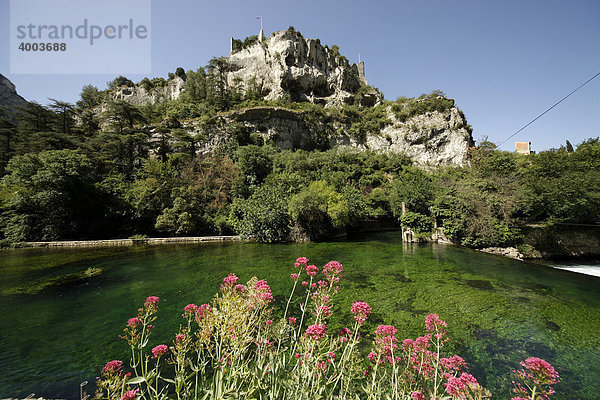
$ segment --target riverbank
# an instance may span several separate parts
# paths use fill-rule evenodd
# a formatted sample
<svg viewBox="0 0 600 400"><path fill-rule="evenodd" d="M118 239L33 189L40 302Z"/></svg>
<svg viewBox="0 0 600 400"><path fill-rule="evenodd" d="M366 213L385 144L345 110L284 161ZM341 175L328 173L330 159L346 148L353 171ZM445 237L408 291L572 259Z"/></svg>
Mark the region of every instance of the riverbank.
<svg viewBox="0 0 600 400"><path fill-rule="evenodd" d="M12 247L28 248L51 247L104 247L123 246L146 245L181 244L185 244L209 242L241 241L241 236L202 236L198 237L177 237L155 238L139 238L117 239L91 240L61 241L19 242Z"/></svg>

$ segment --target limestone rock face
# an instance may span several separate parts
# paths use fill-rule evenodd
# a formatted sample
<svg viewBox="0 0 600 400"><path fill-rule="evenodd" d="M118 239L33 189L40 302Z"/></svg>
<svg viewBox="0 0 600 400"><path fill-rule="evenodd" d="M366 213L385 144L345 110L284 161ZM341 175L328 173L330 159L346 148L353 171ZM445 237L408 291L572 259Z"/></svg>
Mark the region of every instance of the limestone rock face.
<svg viewBox="0 0 600 400"><path fill-rule="evenodd" d="M445 165L451 164L462 165L466 162L468 150L474 143L471 135L467 128L467 123L462 114L456 107L443 112L436 111L414 116L403 122L398 121L392 112L388 112L388 117L393 123L387 126L377 135L369 135L362 146L367 149L373 150L405 153L418 164Z"/></svg>
<svg viewBox="0 0 600 400"><path fill-rule="evenodd" d="M9 113L15 111L18 107L23 105L27 103L27 102L24 98L17 94L15 85L7 78L0 73L0 108Z"/></svg>
<svg viewBox="0 0 600 400"><path fill-rule="evenodd" d="M437 111L414 116L403 122L398 121L388 109L388 118L393 122L380 131L368 134L363 142L358 141L348 134L343 126L328 127L322 120L307 119L305 112L278 107L256 107L230 112L217 117L215 122L207 126L203 126L196 120L183 123L182 127L193 135L201 134L208 138L198 148L198 154L204 156L211 154L235 135L241 132L248 136L260 137L264 143L270 142L282 149L303 149L308 150L334 148L346 148L387 152L404 153L412 159L416 164L425 166L454 165L464 165L467 161L468 148L474 144L471 135L466 127L467 123L462 114L456 107L443 112Z"/></svg>
<svg viewBox="0 0 600 400"><path fill-rule="evenodd" d="M122 100L134 105L142 106L143 105L160 103L165 101L177 99L184 89L185 80L177 75L174 79L170 79L165 86L154 88L149 91L142 86L121 87L111 92L110 95L113 100Z"/></svg>
<svg viewBox="0 0 600 400"><path fill-rule="evenodd" d="M229 87L238 87L244 92L250 89L258 90L264 99L273 100L289 96L292 101L301 102L305 101L327 105L338 106L353 102L355 95L362 86L368 83L355 64L350 65L346 58L335 51L321 45L319 39L305 39L298 31L276 31L268 38L258 41L244 49L234 50L227 59L229 66L227 78ZM373 104L381 100L381 95L374 90L367 101Z"/></svg>

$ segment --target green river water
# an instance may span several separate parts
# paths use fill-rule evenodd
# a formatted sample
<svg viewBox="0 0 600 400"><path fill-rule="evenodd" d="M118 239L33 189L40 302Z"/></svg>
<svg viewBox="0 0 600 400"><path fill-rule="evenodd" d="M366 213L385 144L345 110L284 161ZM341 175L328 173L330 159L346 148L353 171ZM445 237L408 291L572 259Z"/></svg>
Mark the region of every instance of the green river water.
<svg viewBox="0 0 600 400"><path fill-rule="evenodd" d="M350 305L355 300L367 301L374 311L363 331L365 341L378 324L395 324L399 339L423 335L425 315L435 313L448 322L451 339L447 351L461 355L469 364L471 373L499 399L511 398L511 370L519 367L518 362L529 356L536 356L550 361L561 375L561 383L556 386L556 399L600 399L600 278L513 260L447 245L403 244L397 232L366 235L344 242L273 245L250 243L224 243L195 245L92 249L24 249L0 251L0 397L23 397L31 393L48 398L78 398L80 381L93 381L106 361L127 357L127 344L118 338L126 322L149 295L160 296L158 319L150 346L171 341L181 321L182 308L187 304L208 302L217 290L222 278L234 271L244 282L254 276L269 280L278 306L289 292L294 259L304 255L320 267L334 258L345 266L341 293L336 299L336 317L331 323L340 327L351 322ZM83 280L74 278L91 267L101 269L101 273Z"/></svg>

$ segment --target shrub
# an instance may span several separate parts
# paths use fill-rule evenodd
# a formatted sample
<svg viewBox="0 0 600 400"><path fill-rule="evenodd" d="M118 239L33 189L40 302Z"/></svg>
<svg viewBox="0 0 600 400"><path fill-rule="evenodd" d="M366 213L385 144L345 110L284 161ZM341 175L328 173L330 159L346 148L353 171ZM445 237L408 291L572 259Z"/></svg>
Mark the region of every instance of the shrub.
<svg viewBox="0 0 600 400"><path fill-rule="evenodd" d="M446 358L441 352L449 340L447 325L437 314L429 314L425 319L425 335L401 341L397 338L398 329L391 325L378 325L367 356L360 351L361 332L372 311L371 306L362 301L355 301L350 309L353 319L352 326L335 329L329 320L334 312L333 301L340 290L343 267L338 261L330 261L321 270L302 256L295 261L290 294L281 318L274 318L273 294L267 281L253 278L243 285L234 273L224 278L219 291L209 304L183 306L182 324L170 344L149 345L160 298L149 296L136 315L128 320L122 336L131 349L131 372L126 372L123 361L113 359L104 366L98 377L96 399L132 400L137 397L154 400L170 397L180 399L196 398L335 399L355 398L404 400L445 399L483 399L491 396L467 370L467 362L457 354ZM550 364L538 358L529 358L522 363L524 369L516 373L515 393L519 395L518 399L534 399L536 394L546 398L553 393L552 387L558 380L558 375Z"/></svg>
<svg viewBox="0 0 600 400"><path fill-rule="evenodd" d="M423 114L434 111L443 112L452 108L455 106L454 100L446 98L443 92L439 91L434 91L429 94L423 94L416 99L412 98L401 97L392 105L392 109L397 119L403 122L414 116Z"/></svg>
<svg viewBox="0 0 600 400"><path fill-rule="evenodd" d="M431 232L433 225L430 217L419 213L409 211L400 217L400 221L401 225L405 228L409 228L413 229L418 236L423 234L427 234Z"/></svg>

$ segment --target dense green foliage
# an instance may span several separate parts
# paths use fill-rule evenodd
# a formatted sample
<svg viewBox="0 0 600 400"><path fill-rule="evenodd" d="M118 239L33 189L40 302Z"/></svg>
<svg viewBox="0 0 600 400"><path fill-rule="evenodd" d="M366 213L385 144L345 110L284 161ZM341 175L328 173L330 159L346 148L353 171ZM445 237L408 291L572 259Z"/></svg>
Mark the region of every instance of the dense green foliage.
<svg viewBox="0 0 600 400"><path fill-rule="evenodd" d="M231 67L225 58L215 58L204 68L186 72L179 67L175 74L185 80L185 91L177 100L138 107L87 84L76 105L53 99L46 107L32 102L22 108L16 121L0 114L0 208L0 238L8 242L37 240L116 237L136 235L190 235L236 233L267 242L310 239L317 240L354 229L366 221L413 228L419 238L426 238L436 222L453 241L471 247L520 244L524 227L530 223L600 223L600 142L594 138L578 145L525 156L496 150L494 144L485 141L470 151L470 166L425 170L413 165L405 155L329 148L332 135L346 134L359 143L391 123L387 108L401 121L430 112L445 112L455 104L438 91L412 99L403 98L371 107L360 107L360 93L374 90L366 86L358 92L355 103L333 108L311 103L294 103L287 99L264 102L258 83L245 92L229 84L226 74ZM300 149L283 151L241 121L224 123L223 113L260 106L285 108L311 130L311 140ZM150 91L168 83L163 78L144 79L138 84ZM109 82L109 88L135 85L123 76ZM212 140L212 156L199 151L205 143ZM182 122L193 123L193 129L184 129ZM401 216L403 202L409 214ZM226 135L215 139L217 130Z"/></svg>

